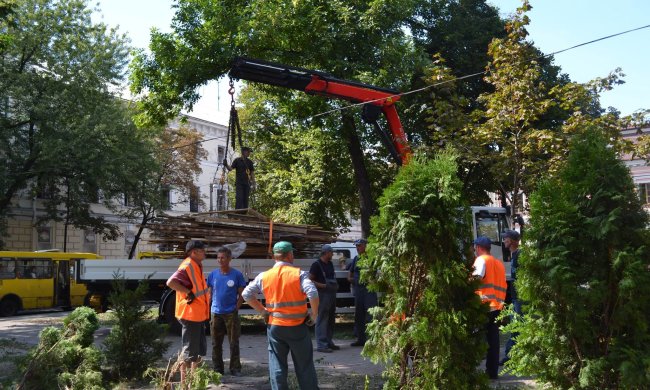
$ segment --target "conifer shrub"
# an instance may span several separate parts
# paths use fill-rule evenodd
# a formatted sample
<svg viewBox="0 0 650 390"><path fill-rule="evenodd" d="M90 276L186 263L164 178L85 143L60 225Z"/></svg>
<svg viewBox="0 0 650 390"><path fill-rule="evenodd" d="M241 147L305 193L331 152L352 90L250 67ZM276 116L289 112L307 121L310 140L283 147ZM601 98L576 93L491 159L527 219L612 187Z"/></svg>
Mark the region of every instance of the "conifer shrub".
<svg viewBox="0 0 650 390"><path fill-rule="evenodd" d="M128 288L125 280L116 275L112 283L112 291L108 299L113 310L112 314L116 322L104 342L104 351L108 365L115 376L121 380L142 379L143 373L160 359L170 344L164 340L165 330L164 325L157 324L149 315L149 308L142 304L149 286L147 281L141 281L136 288L132 290Z"/></svg>
<svg viewBox="0 0 650 390"><path fill-rule="evenodd" d="M516 285L519 296L523 301L524 319L509 325L508 330L520 332L508 366L515 373L535 376L555 388L570 389L650 388L650 271L650 242L647 228L648 218L641 206L628 170L608 145L607 140L597 128L592 128L572 142L567 164L557 176L543 183L531 197L531 212L530 225L519 262Z"/></svg>
<svg viewBox="0 0 650 390"><path fill-rule="evenodd" d="M487 312L476 293L477 281L470 277L473 259L469 252L471 241L471 214L462 193L463 186L457 175L456 155L452 152L442 152L432 159L417 155L401 169L393 183L387 187L379 201L379 215L372 219L372 234L369 239L368 256L359 263L363 269L360 277L368 283L370 289L383 292L382 305L373 309L374 320L368 327L368 340L363 352L373 360L385 362L385 388L436 389L483 388L487 386L487 377L478 369L487 347L483 331Z"/></svg>
<svg viewBox="0 0 650 390"><path fill-rule="evenodd" d="M39 344L27 354L18 366L22 379L16 388L21 389L40 389L59 388L85 390L98 390L103 389L101 367L103 357L100 351L92 345L94 333L99 327L99 321L94 310L87 307L81 307L76 309L63 320L63 328L49 327L42 330L39 337Z"/></svg>

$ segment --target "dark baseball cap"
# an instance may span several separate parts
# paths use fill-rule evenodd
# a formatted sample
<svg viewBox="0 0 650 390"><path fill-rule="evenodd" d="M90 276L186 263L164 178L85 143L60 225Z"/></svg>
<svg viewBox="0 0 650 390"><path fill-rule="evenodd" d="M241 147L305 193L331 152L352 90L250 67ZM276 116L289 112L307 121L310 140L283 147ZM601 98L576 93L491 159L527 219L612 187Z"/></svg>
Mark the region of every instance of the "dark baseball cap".
<svg viewBox="0 0 650 390"><path fill-rule="evenodd" d="M191 240L186 244L185 253L189 253L191 250L195 249L204 250L206 247L205 243L199 240Z"/></svg>
<svg viewBox="0 0 650 390"><path fill-rule="evenodd" d="M473 242L473 244L482 247L487 248L491 248L492 242L488 237L484 236L478 236Z"/></svg>
<svg viewBox="0 0 650 390"><path fill-rule="evenodd" d="M367 244L367 240L362 238L355 240L354 243L356 245Z"/></svg>
<svg viewBox="0 0 650 390"><path fill-rule="evenodd" d="M332 246L328 244L324 244L321 249L321 254L329 252L333 252L333 248Z"/></svg>
<svg viewBox="0 0 650 390"><path fill-rule="evenodd" d="M518 241L520 240L520 233L514 230L506 230L503 234L503 238L510 238L511 240Z"/></svg>

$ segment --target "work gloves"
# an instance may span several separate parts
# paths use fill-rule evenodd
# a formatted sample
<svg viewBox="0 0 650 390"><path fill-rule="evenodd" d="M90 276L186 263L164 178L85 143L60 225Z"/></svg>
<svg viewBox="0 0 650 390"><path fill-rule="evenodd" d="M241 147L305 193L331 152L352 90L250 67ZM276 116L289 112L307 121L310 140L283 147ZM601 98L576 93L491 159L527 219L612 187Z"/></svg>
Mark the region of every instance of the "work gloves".
<svg viewBox="0 0 650 390"><path fill-rule="evenodd" d="M190 291L187 295L186 299L186 303L189 304L191 304L195 299L196 298L193 292Z"/></svg>
<svg viewBox="0 0 650 390"><path fill-rule="evenodd" d="M222 162L224 166L226 166L227 168L228 164L227 159L224 158Z"/></svg>

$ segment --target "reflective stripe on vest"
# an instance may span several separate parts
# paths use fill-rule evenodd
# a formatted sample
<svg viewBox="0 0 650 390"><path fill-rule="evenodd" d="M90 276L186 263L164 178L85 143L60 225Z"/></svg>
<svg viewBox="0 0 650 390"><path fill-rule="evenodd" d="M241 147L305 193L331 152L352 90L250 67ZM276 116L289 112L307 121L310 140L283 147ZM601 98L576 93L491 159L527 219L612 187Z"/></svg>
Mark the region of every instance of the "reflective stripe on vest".
<svg viewBox="0 0 650 390"><path fill-rule="evenodd" d="M210 296L206 281L203 275L201 267L194 261L188 257L180 264L179 269L185 269L189 277L192 284L191 290L195 297L194 301L190 304L187 304L187 294L176 292L176 303L175 318L198 322L205 321L210 319Z"/></svg>
<svg viewBox="0 0 650 390"><path fill-rule="evenodd" d="M305 318L308 314L307 310L306 295L301 289L300 274L300 269L292 266L282 265L271 268L263 274L262 285L266 308L269 312L269 324L283 326L294 326L302 324Z"/></svg>
<svg viewBox="0 0 650 390"><path fill-rule="evenodd" d="M507 286L505 275L505 268L502 262L490 255L482 255L481 257L485 263L485 273L481 285L477 291L483 302L489 302L491 310L500 310L503 308L506 296Z"/></svg>

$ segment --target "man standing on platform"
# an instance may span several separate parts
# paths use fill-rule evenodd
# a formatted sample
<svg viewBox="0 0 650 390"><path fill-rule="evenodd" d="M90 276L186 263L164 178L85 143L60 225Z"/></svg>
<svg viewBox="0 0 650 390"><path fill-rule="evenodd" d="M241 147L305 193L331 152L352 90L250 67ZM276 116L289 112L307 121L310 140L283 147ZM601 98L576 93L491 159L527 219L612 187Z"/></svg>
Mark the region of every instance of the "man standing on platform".
<svg viewBox="0 0 650 390"><path fill-rule="evenodd" d="M241 369L239 340L241 329L238 311L243 301L241 294L246 284L243 274L238 270L231 267L232 251L226 247L219 247L217 251L217 259L221 268L213 270L208 277L208 285L211 290L212 301L211 306L211 314L212 358L215 371L224 374L224 364L222 354L222 348L224 337L227 333L230 347L230 362L229 366L230 372L233 376L241 376Z"/></svg>
<svg viewBox="0 0 650 390"><path fill-rule="evenodd" d="M302 390L318 389L317 377L313 360L313 349L310 333L306 322L315 323L318 311L319 302L317 289L308 277L308 273L293 265L294 258L292 244L286 241L280 241L273 246L275 265L270 269L259 274L244 290L242 294L244 299L251 307L264 315L267 323L267 334L269 346L269 371L272 390L288 390L288 354L291 353L299 386ZM264 294L266 307L256 298L259 293ZM306 301L308 298L311 306L311 317L309 314Z"/></svg>
<svg viewBox="0 0 650 390"><path fill-rule="evenodd" d="M235 188L236 186L236 209L245 209L249 207L249 200L251 187L255 185L254 170L254 164L249 158L251 151L251 149L247 147L242 147L242 156L235 158L230 166L228 165L227 158L223 160L224 167L229 171L235 169L236 173Z"/></svg>

